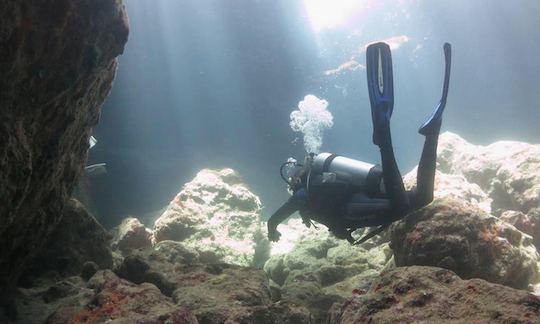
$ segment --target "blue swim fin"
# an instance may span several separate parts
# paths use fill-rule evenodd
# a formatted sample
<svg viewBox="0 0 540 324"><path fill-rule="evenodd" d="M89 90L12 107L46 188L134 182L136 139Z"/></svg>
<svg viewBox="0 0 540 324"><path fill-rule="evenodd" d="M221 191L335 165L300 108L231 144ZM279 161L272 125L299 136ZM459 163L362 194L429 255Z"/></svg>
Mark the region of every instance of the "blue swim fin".
<svg viewBox="0 0 540 324"><path fill-rule="evenodd" d="M380 133L381 128L388 127L393 110L394 98L392 64L391 51L389 45L379 42L368 46L366 52L366 64L368 88L369 93L374 131L373 136L373 142L377 145L381 144Z"/></svg>
<svg viewBox="0 0 540 324"><path fill-rule="evenodd" d="M445 74L444 78L443 91L441 99L438 105L432 114L422 125L419 130L419 133L425 136L432 134L439 133L442 120L442 115L446 104L448 92L450 75L451 65L451 46L448 42L443 45L445 57Z"/></svg>

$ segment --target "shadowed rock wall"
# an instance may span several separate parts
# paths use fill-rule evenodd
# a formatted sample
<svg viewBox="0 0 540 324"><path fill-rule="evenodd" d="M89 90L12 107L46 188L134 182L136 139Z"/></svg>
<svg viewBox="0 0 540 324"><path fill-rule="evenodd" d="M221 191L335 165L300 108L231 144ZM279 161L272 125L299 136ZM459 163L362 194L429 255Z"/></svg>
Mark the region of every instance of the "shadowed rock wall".
<svg viewBox="0 0 540 324"><path fill-rule="evenodd" d="M121 0L0 0L0 93L0 292L0 316L2 304L11 304L11 290L27 261L33 257L62 217L62 210L85 164L91 128L99 121L100 107L110 90L117 66L116 57L122 53L128 36L128 22L126 12Z"/></svg>

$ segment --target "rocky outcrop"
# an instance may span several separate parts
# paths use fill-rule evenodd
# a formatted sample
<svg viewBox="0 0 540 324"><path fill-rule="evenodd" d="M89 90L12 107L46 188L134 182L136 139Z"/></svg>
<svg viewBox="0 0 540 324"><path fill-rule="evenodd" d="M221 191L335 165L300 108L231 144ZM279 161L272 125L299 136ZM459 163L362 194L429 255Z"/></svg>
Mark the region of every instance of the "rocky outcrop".
<svg viewBox="0 0 540 324"><path fill-rule="evenodd" d="M78 305L60 307L47 319L47 323L103 323L113 321L122 323L165 323L194 324L199 323L194 315L187 309L174 304L171 299L161 294L158 288L151 284L145 283L138 285L119 278L109 270L97 272L89 281L86 286L95 292L90 303L82 302Z"/></svg>
<svg viewBox="0 0 540 324"><path fill-rule="evenodd" d="M469 182L463 175L449 174L444 173L437 170L435 175L434 192L434 198L451 198L471 203L477 206L488 213L491 213L491 208L492 200L477 184ZM405 175L403 180L405 187L409 190L416 186L417 167Z"/></svg>
<svg viewBox="0 0 540 324"><path fill-rule="evenodd" d="M242 181L237 172L231 169L223 169L218 171L205 169L199 172L193 180L185 185L180 193L175 197L161 217L155 222L154 235L155 242L166 240L172 240L181 242L197 251L206 262L222 262L241 265L250 265L254 263L255 252L259 243L264 240L261 235L257 235L260 231L261 224L260 219L261 203L258 197L252 193Z"/></svg>
<svg viewBox="0 0 540 324"><path fill-rule="evenodd" d="M85 163L91 128L98 122L101 104L109 92L116 69L116 57L121 54L128 35L128 26L126 13L121 0L82 1L68 0L57 1L35 0L16 1L6 0L1 2L0 23L0 151L0 287L2 293L0 304L12 303L14 286L27 261L33 257L60 221L65 204Z"/></svg>
<svg viewBox="0 0 540 324"><path fill-rule="evenodd" d="M384 273L367 294L355 296L339 307L333 309L331 323L467 323L537 323L540 316L540 299L530 293L491 283L478 279L462 280L452 272L444 269L429 267L414 266L397 268Z"/></svg>
<svg viewBox="0 0 540 324"><path fill-rule="evenodd" d="M112 247L119 250L125 254L129 254L132 250L142 248L151 247L152 245L151 238L152 234L151 230L147 229L137 218L129 217L124 219L118 227L113 230L113 242Z"/></svg>
<svg viewBox="0 0 540 324"><path fill-rule="evenodd" d="M492 209L498 215L506 210L514 210L526 213L533 208L540 207L540 146L521 142L509 141L496 142L487 146L481 146L470 144L456 134L446 132L442 134L439 141L438 155L439 171L450 174L463 175L469 182L477 184L493 199Z"/></svg>
<svg viewBox="0 0 540 324"><path fill-rule="evenodd" d="M170 298L162 295L158 288L148 282L138 285L119 278L109 270L100 270L87 283L79 277L69 277L58 281L50 280L44 280L34 287L29 289L18 288L19 323L102 323L111 321L131 323L198 323L193 314L185 308L174 304Z"/></svg>
<svg viewBox="0 0 540 324"><path fill-rule="evenodd" d="M392 239L390 245L394 253L394 259L397 266L422 265L428 265L446 268L456 272L461 278L481 278L491 282L498 283L517 288L526 288L531 283L537 282L539 278L538 259L538 254L532 242L531 237L521 232L514 227L486 213L474 205L451 198L437 199L429 205L410 214L404 219L392 225L391 232Z"/></svg>
<svg viewBox="0 0 540 324"><path fill-rule="evenodd" d="M517 211L506 211L501 214L500 219L508 223L514 225L518 229L523 232L532 236L535 245L538 251L540 248L540 208L536 208L531 210L527 214Z"/></svg>
<svg viewBox="0 0 540 324"><path fill-rule="evenodd" d="M270 278L275 300L307 308L312 315L316 323L326 322L329 309L336 303L341 303L356 291L367 290L391 257L391 252L387 244L376 246L366 244L359 246L351 246L347 241L337 239L322 225L316 224L317 228L306 228L299 219L292 218L287 223L279 226L284 242L273 243L272 256L265 264L264 269Z"/></svg>
<svg viewBox="0 0 540 324"><path fill-rule="evenodd" d="M156 244L156 249L136 250L126 257L117 272L121 277L136 283L151 283L158 287L163 294L171 297L176 304L191 310L201 323L223 323L227 322L236 323L311 323L311 316L305 308L295 305L284 303L275 304L272 300L267 277L261 269L221 263L202 263L198 253L186 247L182 243L173 241L163 241Z"/></svg>
<svg viewBox="0 0 540 324"><path fill-rule="evenodd" d="M39 282L35 282L34 286L30 288L19 288L17 295L18 316L17 323L46 323L48 318L60 308L82 309L85 305L90 304L95 295L95 291L87 287L85 281L78 276L73 276L62 279L54 278L41 278Z"/></svg>
<svg viewBox="0 0 540 324"><path fill-rule="evenodd" d="M70 199L64 210L64 215L58 225L49 237L48 242L39 251L39 255L32 262L22 279L28 284L32 277L38 277L42 274L51 271L57 273L60 277L64 277L78 275L82 272L84 264L88 262L94 262L98 268L104 269L108 269L112 268L113 262L110 245L110 234L89 214L81 203L74 199Z"/></svg>

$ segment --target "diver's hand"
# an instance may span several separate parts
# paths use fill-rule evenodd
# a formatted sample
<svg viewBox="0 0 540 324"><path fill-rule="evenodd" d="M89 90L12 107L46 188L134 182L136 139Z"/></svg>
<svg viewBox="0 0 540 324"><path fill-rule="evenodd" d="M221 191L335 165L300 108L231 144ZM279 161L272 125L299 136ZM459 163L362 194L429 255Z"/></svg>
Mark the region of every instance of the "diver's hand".
<svg viewBox="0 0 540 324"><path fill-rule="evenodd" d="M275 242L279 241L281 234L277 229L272 229L274 230L269 230L268 235L268 239L273 242Z"/></svg>

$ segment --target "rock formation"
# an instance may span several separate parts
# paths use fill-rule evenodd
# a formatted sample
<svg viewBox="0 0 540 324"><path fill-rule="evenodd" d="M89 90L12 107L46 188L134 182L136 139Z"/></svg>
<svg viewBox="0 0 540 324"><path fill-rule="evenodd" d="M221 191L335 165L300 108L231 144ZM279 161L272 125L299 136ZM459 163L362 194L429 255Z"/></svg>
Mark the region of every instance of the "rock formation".
<svg viewBox="0 0 540 324"><path fill-rule="evenodd" d="M3 311L1 305L12 304L14 284L28 261L35 255L61 219L63 210L85 162L91 128L98 122L101 104L109 92L117 65L116 58L122 52L128 36L128 25L126 13L121 0L63 0L59 1L33 0L2 0L0 18L0 248L0 318Z"/></svg>
<svg viewBox="0 0 540 324"><path fill-rule="evenodd" d="M300 219L293 218L278 227L285 241L273 243L272 256L265 264L264 269L270 278L275 300L307 308L313 316L315 323L325 322L330 308L336 303L340 303L352 295L353 291L369 289L372 282L377 277L392 255L387 243L380 246L371 246L367 244L360 246L351 246L347 241L336 239L322 224L316 224L317 228L306 228Z"/></svg>
<svg viewBox="0 0 540 324"><path fill-rule="evenodd" d="M477 206L486 212L491 214L491 208L492 200L477 184L468 182L463 175L449 174L441 172L437 170L435 175L434 192L434 198L451 198L470 203ZM417 168L415 168L404 176L404 181L405 187L409 190L416 186L416 182Z"/></svg>
<svg viewBox="0 0 540 324"><path fill-rule="evenodd" d="M515 226L516 228L525 233L532 236L537 250L540 250L540 207L529 210L530 211L526 214L519 211L514 211L510 210L506 211L501 214L500 219L506 222Z"/></svg>
<svg viewBox="0 0 540 324"><path fill-rule="evenodd" d="M223 262L241 265L249 265L253 263L256 249L262 238L258 233L261 225L260 214L262 206L258 197L252 193L242 181L237 172L231 169L213 170L206 169L199 172L193 180L185 185L181 192L176 196L165 211L155 223L154 234L155 243L165 240L172 240L182 242L196 250L208 262Z"/></svg>
<svg viewBox="0 0 540 324"><path fill-rule="evenodd" d="M80 277L43 276L32 281L28 287L20 288L18 303L22 322L28 318L43 318L50 322L126 320L155 320L154 313L180 323L213 323L234 322L257 323L354 323L372 320L384 322L424 320L437 322L456 319L501 322L514 320L533 321L538 315L538 298L526 291L498 285L535 289L531 284L538 280L538 255L531 238L503 219L534 233L528 223L536 219L535 208L526 213L507 211L499 218L490 215L492 200L478 184L471 183L462 175L437 174L435 201L397 223L384 235L357 246L336 238L322 225L306 227L300 219L293 217L279 227L283 239L276 243L266 243L263 255L271 255L263 269L246 266L256 260L257 246L262 246L265 225L259 221L260 201L241 181L236 171L225 169L219 171L203 170L173 200L152 231L148 230L136 218L126 218L114 232L114 273L100 270L95 262L84 263ZM454 270L463 278L484 278L464 281L451 271L440 268L418 267L417 265L433 265ZM404 177L408 187L414 186L414 171ZM364 235L360 229L354 236ZM405 267L395 268L394 262ZM141 296L142 303L134 296Z"/></svg>
<svg viewBox="0 0 540 324"><path fill-rule="evenodd" d="M474 205L451 198L438 198L431 204L417 211L410 214L403 220L392 225L391 232L392 240L390 245L394 253L394 259L397 266L426 265L441 267L452 270L464 279L479 278L517 288L526 289L530 283L539 281L540 277L538 266L539 256L533 244L531 237L521 232L514 227L486 213Z"/></svg>
<svg viewBox="0 0 540 324"><path fill-rule="evenodd" d="M351 298L342 305L333 310L330 323L342 324L349 323L532 323L538 323L540 316L540 298L525 291L512 289L501 285L489 283L481 279L462 280L452 272L444 269L429 267L415 266L411 267L402 267L383 273L367 294L359 294Z"/></svg>
<svg viewBox="0 0 540 324"><path fill-rule="evenodd" d="M108 269L112 268L113 262L110 245L111 235L89 214L81 203L74 199L70 199L64 209L64 215L58 225L53 231L49 237L48 241L41 250L41 252L30 264L29 268L21 280L27 281L42 274L50 271L61 277L80 275L86 262L92 262L96 264L99 269Z"/></svg>
<svg viewBox="0 0 540 324"><path fill-rule="evenodd" d="M171 299L161 294L155 286L149 283L135 284L119 278L110 270L98 271L86 284L73 278L64 281L64 285L57 285L50 288L41 295L48 299L49 304L61 305L46 317L46 323L54 324L69 323L101 323L111 321L130 323L165 323L194 324L198 323L196 317L186 308L175 305ZM35 302L40 293L34 292L34 299L28 299ZM34 322L37 318L29 317L30 322Z"/></svg>
<svg viewBox="0 0 540 324"><path fill-rule="evenodd" d="M439 170L444 173L462 175L471 183L479 185L489 196L493 200L492 209L497 215L506 210L515 210L525 213L534 208L540 206L540 161L540 146L521 142L507 141L496 142L487 146L474 145L467 142L456 134L446 132L441 135L438 151L438 158Z"/></svg>
<svg viewBox="0 0 540 324"><path fill-rule="evenodd" d="M296 323L310 323L310 315L306 308L296 305L282 303L278 305L272 302L270 289L266 275L261 269L221 263L206 263L202 260L197 252L186 247L181 242L169 241L162 241L157 244L155 249L146 249L134 251L126 257L117 271L119 276L137 284L150 283L156 286L163 295L171 297L174 303L190 310L201 323L222 323L226 322L267 323L285 322Z"/></svg>
<svg viewBox="0 0 540 324"><path fill-rule="evenodd" d="M147 229L137 218L129 217L124 219L118 227L113 230L114 235L112 247L119 250L123 253L128 254L133 250L152 246L151 238L152 234L151 230Z"/></svg>

